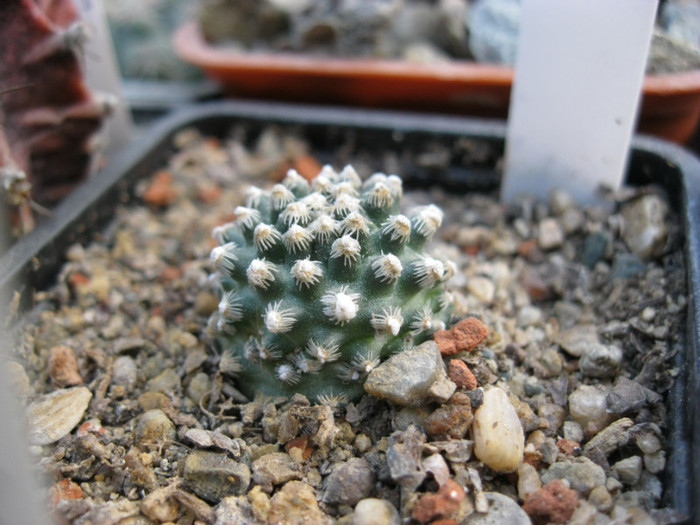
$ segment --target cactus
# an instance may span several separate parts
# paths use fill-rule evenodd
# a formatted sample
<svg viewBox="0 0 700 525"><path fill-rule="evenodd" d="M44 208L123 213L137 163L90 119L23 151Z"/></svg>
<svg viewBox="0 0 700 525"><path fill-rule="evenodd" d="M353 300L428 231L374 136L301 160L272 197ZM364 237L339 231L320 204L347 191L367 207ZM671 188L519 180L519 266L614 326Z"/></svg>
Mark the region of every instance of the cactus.
<svg viewBox="0 0 700 525"><path fill-rule="evenodd" d="M288 395L299 392L314 400L355 399L361 395L364 379L371 370L390 355L430 337L435 330L444 328L450 299L443 286L453 271L453 264L425 254L424 247L442 223L442 212L436 205L420 206L403 216L399 211L403 181L396 175L374 174L363 183L350 165L338 173L326 165L311 183L291 169L282 183L267 191L252 186L246 194L246 205L235 208L236 221L214 228L213 236L219 245L211 251L211 261L221 289L219 312L214 316L217 341L226 353L226 368L238 375L237 385L245 394Z"/></svg>

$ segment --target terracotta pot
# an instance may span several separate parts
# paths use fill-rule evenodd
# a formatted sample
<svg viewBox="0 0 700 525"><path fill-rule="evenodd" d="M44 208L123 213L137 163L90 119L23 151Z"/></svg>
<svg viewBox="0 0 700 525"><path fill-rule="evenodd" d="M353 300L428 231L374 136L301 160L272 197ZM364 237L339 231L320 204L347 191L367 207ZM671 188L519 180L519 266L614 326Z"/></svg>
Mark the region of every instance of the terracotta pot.
<svg viewBox="0 0 700 525"><path fill-rule="evenodd" d="M376 107L445 112L487 117L507 117L513 68L460 61L438 64L418 64L397 60L314 57L310 55L273 53L241 53L210 45L203 38L195 22L190 22L179 29L173 38L177 54L184 60L202 68L209 76L221 84L228 95L238 97L329 103ZM700 70L681 74L647 76L644 81L641 114L638 131L684 144L692 137L700 116Z"/></svg>

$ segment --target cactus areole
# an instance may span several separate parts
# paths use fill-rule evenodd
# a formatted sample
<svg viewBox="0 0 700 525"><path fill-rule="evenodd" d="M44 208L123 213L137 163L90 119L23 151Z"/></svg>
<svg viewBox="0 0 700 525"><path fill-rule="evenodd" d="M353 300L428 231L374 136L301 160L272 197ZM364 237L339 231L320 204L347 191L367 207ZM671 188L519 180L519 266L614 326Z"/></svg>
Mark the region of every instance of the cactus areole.
<svg viewBox="0 0 700 525"><path fill-rule="evenodd" d="M375 174L363 182L350 165L338 173L327 165L311 183L291 169L284 180L267 191L252 186L246 194L246 205L235 208L236 221L214 228L213 236L219 245L210 254L221 290L221 301L215 318L217 339L226 355L227 370L235 374L237 387L251 397L258 393L273 396L301 393L318 402L358 399L367 374L388 356L430 338L435 330L445 328L449 299L443 287L453 270L453 264L424 253L425 245L442 223L443 213L436 205L420 206L401 215L402 180L394 175Z"/></svg>

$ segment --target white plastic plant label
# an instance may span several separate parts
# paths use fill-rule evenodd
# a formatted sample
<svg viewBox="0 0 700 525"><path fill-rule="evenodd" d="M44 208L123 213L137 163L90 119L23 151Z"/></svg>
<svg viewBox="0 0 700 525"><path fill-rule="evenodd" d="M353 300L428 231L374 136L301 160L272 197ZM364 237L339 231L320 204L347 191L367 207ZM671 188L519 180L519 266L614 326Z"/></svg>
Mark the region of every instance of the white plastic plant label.
<svg viewBox="0 0 700 525"><path fill-rule="evenodd" d="M505 202L524 192L544 199L554 187L568 190L581 204L596 202L596 194L600 184L615 188L622 182L629 146L636 119L649 46L658 0L524 0L507 134L504 180L500 196Z"/></svg>

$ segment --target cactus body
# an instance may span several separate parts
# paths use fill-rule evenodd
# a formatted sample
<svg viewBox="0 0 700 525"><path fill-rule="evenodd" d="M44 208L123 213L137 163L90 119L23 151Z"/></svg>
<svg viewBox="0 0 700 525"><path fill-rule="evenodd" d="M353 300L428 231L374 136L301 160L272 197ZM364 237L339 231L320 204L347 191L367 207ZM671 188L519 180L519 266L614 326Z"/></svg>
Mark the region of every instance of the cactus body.
<svg viewBox="0 0 700 525"><path fill-rule="evenodd" d="M238 374L237 386L247 394L288 395L299 392L313 399L356 399L361 393L365 376L387 356L429 338L436 329L444 328L448 301L443 284L452 272L452 264L425 254L424 245L442 223L442 212L435 206L421 206L404 215L399 212L403 184L399 177L376 174L363 183L350 165L338 173L327 165L311 184L291 169L284 181L268 191L250 188L245 206L236 208L237 221L215 228L213 235L219 244L211 253L211 261L217 272L222 292L216 327L219 342L228 353L227 366Z"/></svg>

